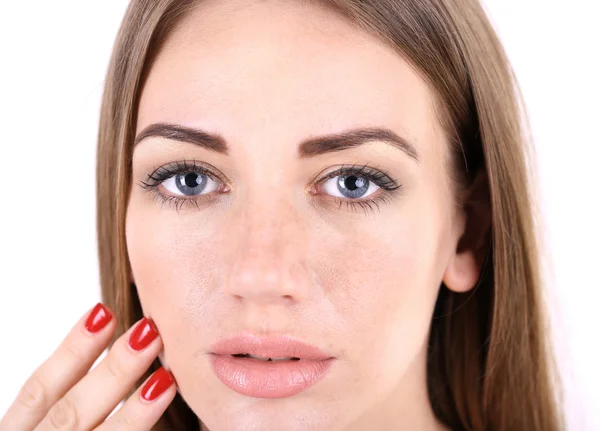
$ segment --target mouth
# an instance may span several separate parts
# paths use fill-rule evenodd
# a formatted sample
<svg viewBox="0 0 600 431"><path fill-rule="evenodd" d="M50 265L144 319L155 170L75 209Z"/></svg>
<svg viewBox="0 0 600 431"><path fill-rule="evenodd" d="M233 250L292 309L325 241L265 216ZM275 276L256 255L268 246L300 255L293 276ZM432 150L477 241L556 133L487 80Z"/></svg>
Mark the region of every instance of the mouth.
<svg viewBox="0 0 600 431"><path fill-rule="evenodd" d="M257 398L286 398L297 394L308 389L322 379L330 368L335 358L317 347L289 337L260 337L248 334L232 338L221 340L213 345L211 351L211 359L213 371L219 380L228 388L240 394Z"/></svg>
<svg viewBox="0 0 600 431"><path fill-rule="evenodd" d="M253 359L261 361L287 361L289 360L294 361L298 361L301 359L297 357L281 357L277 358L265 357L258 356L247 353L243 353L245 354L232 354L233 357L242 358L246 358Z"/></svg>

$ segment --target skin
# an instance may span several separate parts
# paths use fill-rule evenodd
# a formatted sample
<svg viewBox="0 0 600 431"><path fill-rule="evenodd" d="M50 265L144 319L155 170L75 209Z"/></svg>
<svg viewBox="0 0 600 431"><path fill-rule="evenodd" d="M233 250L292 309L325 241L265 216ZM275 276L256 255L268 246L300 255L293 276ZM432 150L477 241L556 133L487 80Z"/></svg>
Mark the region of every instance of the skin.
<svg viewBox="0 0 600 431"><path fill-rule="evenodd" d="M209 430L409 430L445 429L433 416L426 388L426 348L434 304L442 281L452 290L463 292L473 287L480 273L476 257L469 247L456 248L465 231L467 214L455 204L447 164L449 150L446 137L434 110L434 93L400 54L324 7L294 1L203 1L170 36L150 72L140 99L137 134L153 123L171 123L218 133L228 142L229 155L218 154L195 145L161 137L144 138L134 149L131 192L126 221L126 238L132 272L144 313L159 327L164 347L159 358L175 377L180 394ZM289 334L319 347L337 358L323 380L296 396L279 400L244 397L223 385L212 372L208 355L214 341L247 331L257 334ZM347 208L329 186L310 187L326 173L353 163L383 170L401 186L399 194L371 210ZM157 194L190 199L167 190L167 182L150 192L141 185L157 167L184 160L199 160L221 176L209 178L211 190L178 209L157 199ZM409 140L419 153L419 162L395 147L376 141L351 149L308 158L298 157L298 143L309 137L339 132L358 127L386 127ZM355 200L369 200L386 193L383 189Z"/></svg>

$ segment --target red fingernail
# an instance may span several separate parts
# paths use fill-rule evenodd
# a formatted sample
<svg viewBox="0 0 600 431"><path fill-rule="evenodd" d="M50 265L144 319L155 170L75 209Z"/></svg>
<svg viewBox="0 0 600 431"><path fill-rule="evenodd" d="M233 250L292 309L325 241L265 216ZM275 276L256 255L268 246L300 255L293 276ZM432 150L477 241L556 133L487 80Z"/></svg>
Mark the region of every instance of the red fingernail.
<svg viewBox="0 0 600 431"><path fill-rule="evenodd" d="M143 349L149 345L158 335L158 330L152 320L144 317L135 328L132 332L129 338L129 344L134 350L139 351Z"/></svg>
<svg viewBox="0 0 600 431"><path fill-rule="evenodd" d="M157 398L169 388L174 381L174 379L170 373L161 366L149 379L143 387L141 392L141 396L144 400L151 401L155 400Z"/></svg>
<svg viewBox="0 0 600 431"><path fill-rule="evenodd" d="M93 309L87 319L85 323L85 327L89 332L94 333L99 331L106 326L108 322L112 319L112 314L99 302Z"/></svg>

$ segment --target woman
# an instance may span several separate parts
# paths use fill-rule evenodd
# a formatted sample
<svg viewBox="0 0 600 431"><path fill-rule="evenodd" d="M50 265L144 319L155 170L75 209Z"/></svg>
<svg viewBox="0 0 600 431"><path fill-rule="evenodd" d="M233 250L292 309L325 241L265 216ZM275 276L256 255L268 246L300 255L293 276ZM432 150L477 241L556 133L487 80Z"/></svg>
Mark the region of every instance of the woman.
<svg viewBox="0 0 600 431"><path fill-rule="evenodd" d="M477 1L431 0L216 1L133 0L117 38L107 76L100 123L98 159L98 231L103 302L84 315L53 356L33 374L0 425L0 429L309 430L559 430L563 428L540 283L528 165L517 87L503 50ZM94 370L86 372L103 349L110 344L110 352ZM107 419L107 415L130 393L123 406Z"/></svg>

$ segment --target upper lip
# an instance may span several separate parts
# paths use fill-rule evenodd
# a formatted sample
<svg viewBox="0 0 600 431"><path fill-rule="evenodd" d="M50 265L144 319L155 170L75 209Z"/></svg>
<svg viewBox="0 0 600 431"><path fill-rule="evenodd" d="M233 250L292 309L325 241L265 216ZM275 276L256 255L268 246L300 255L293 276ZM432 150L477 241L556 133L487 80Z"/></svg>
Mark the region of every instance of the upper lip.
<svg viewBox="0 0 600 431"><path fill-rule="evenodd" d="M266 358L276 358L293 357L302 359L319 360L325 360L333 357L317 347L289 336L260 336L249 334L243 334L233 337L219 340L211 346L211 352L218 355L249 354Z"/></svg>

